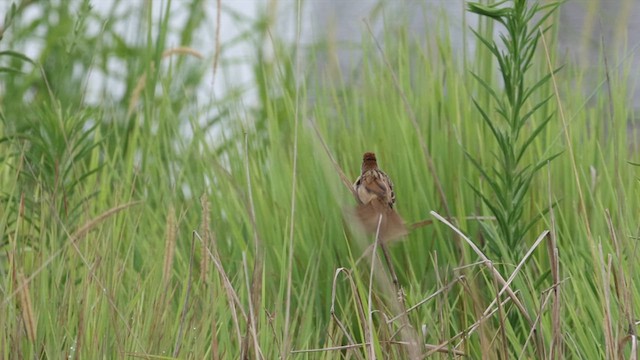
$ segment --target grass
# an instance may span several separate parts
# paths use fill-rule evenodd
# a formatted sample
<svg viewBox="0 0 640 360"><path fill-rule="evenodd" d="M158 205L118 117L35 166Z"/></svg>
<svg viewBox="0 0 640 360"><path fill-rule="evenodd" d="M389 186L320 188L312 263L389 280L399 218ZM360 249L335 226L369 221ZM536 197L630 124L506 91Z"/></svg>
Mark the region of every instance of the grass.
<svg viewBox="0 0 640 360"><path fill-rule="evenodd" d="M608 67L599 67L600 86L580 92L588 74L555 52L554 28L544 37L550 56L540 43L528 74L537 80L562 64L564 68L539 91L537 102L549 97L528 133L548 115L555 114L531 144L521 161L528 163L562 152L532 178L521 213L525 223L543 215L521 239L516 256L499 237L487 237L490 210L469 184L485 192L487 184L465 151L487 170L497 164L494 155L499 149L472 100L491 110L485 88L470 74L470 70L493 86L500 86L491 54L480 48L462 63L448 39L446 18L420 42L405 27L388 24L382 34L372 35L363 23L362 62L353 77L311 75L325 48L311 47L308 58L297 60L295 47L266 34L272 22L259 20L233 42L268 43L274 51L268 56L260 45L252 64L258 101L246 102L242 88L204 104L192 100L212 63L220 61L216 73L222 80L232 60L194 57L180 52L164 57L172 33L197 52L196 29L206 26L201 14L205 2L193 1L188 5L149 3L137 11L146 15L133 42L119 41L116 29L121 9L103 16L87 8L76 15L53 3L29 4L60 15L60 23L24 20L18 7L0 45L12 53L0 53L4 85L0 116L0 230L1 356L25 358L408 358L465 356L469 358L634 358L636 348L638 280L637 255L638 169L628 162L638 162L634 117L626 61L607 57ZM398 210L409 223L432 220L389 248L403 295L401 302L382 261L357 260L373 241L351 230L343 213L355 203L339 172L350 182L357 177L363 151L376 151L381 167L394 180ZM81 101L92 70L122 79L125 95L89 105ZM48 29L41 57L24 59L22 47L40 25ZM181 5L188 9L183 28L169 29L169 19ZM87 22L102 16L109 20L96 36L84 31ZM491 39L493 24L482 21L477 31ZM120 72L108 68L108 58L128 65ZM150 15L157 9L165 15L160 23ZM235 44L220 44L221 52Z"/></svg>

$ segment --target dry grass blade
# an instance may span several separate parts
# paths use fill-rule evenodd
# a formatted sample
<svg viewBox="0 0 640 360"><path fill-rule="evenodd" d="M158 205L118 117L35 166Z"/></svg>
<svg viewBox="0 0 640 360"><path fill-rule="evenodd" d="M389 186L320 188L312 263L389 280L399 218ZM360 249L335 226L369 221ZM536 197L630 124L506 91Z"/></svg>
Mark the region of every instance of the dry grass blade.
<svg viewBox="0 0 640 360"><path fill-rule="evenodd" d="M529 324L533 324L532 320L523 304L519 300L515 294L515 292L509 287L507 283L499 272L493 268L491 268L492 275L496 277L499 283L504 287L503 290L506 291L509 296L529 323ZM472 249L485 263L491 261L468 237L448 221L436 212L432 211L430 213L439 220L456 232L461 238L465 240ZM514 275L515 273L518 271L514 271ZM546 232L542 234L546 234Z"/></svg>
<svg viewBox="0 0 640 360"><path fill-rule="evenodd" d="M22 273L18 271L17 277L17 281L19 289L19 304L23 321L26 330L27 338L35 348L36 336L36 328L37 321L34 313L30 294L27 281Z"/></svg>
<svg viewBox="0 0 640 360"><path fill-rule="evenodd" d="M346 337L350 346L357 345L344 324L340 321L335 312L335 306L337 281L339 274L344 273L349 282L354 296L358 314L360 319L360 323L366 324L365 320L366 318L363 305L358 291L356 285L353 281L351 274L346 268L339 268L335 271L332 285L331 304L330 312L333 319ZM354 356L359 359L363 359L362 355L358 352L353 352Z"/></svg>
<svg viewBox="0 0 640 360"><path fill-rule="evenodd" d="M631 335L631 345L632 343L631 349L630 360L637 360L638 356L638 341L637 336L633 335Z"/></svg>
<svg viewBox="0 0 640 360"><path fill-rule="evenodd" d="M453 337L436 346L428 351L424 356L424 359L439 351L447 347L456 340L460 338L467 337L476 329L486 320L492 316L498 310L497 308L489 313L482 316L473 324L463 331L458 333ZM511 298L507 298L501 302L500 306L504 307L508 302L512 300ZM458 345L454 346L454 349L458 348L462 343L461 341Z"/></svg>
<svg viewBox="0 0 640 360"><path fill-rule="evenodd" d="M412 224L407 227L411 230L414 230L423 227L427 226L432 225L434 221L431 219L425 219L420 221L419 221ZM495 216L467 216L463 219L468 220L484 221L489 220L495 220ZM453 217L455 218L446 218L446 219L455 223L459 222L458 221L457 218Z"/></svg>
<svg viewBox="0 0 640 360"><path fill-rule="evenodd" d="M408 313L416 309L422 305L435 297L441 293L449 290L453 285L465 277L461 276L455 279L451 282L445 286L439 289L435 292L419 302L407 309L405 313L396 316L392 318L387 320L387 324L393 322L397 320Z"/></svg>
<svg viewBox="0 0 640 360"><path fill-rule="evenodd" d="M433 351L434 352L447 354L451 355L462 356L462 357L466 356L466 353L460 350L452 349L446 349L439 346L441 345L424 344L425 349L429 351Z"/></svg>
<svg viewBox="0 0 640 360"><path fill-rule="evenodd" d="M514 270L511 275L503 285L503 287L497 296L501 296L505 291L508 291L510 285L524 265L527 259L531 256L533 252L546 237L550 233L546 229L537 239L525 255L521 260ZM492 270L496 273L498 273L496 269L491 266Z"/></svg>
<svg viewBox="0 0 640 360"><path fill-rule="evenodd" d="M368 347L371 343L364 343L322 348L313 349L295 350L291 351L292 354L299 354L314 353L347 350ZM424 344L425 348L434 352L442 353L459 356L467 356L464 352L459 350L442 348L440 345ZM396 341L390 342L384 342L387 343L397 345L401 345L405 346L410 344L406 342Z"/></svg>
<svg viewBox="0 0 640 360"><path fill-rule="evenodd" d="M291 354L315 353L321 352L338 351L354 349L368 347L371 343L366 342L364 343L354 344L350 345L346 345L330 347L313 349L293 350L292 349Z"/></svg>
<svg viewBox="0 0 640 360"><path fill-rule="evenodd" d="M431 225L435 222L431 219L426 219L412 224L407 227L411 231L416 230L416 229ZM490 220L495 220L495 217L491 216L468 216L463 218L466 220L475 220L479 221ZM374 244L371 244L365 249L360 257L356 261L356 265L363 259L368 256L373 248ZM447 218L447 220L457 222L457 218ZM456 268L460 269L470 265L462 266ZM478 263L483 263L482 261Z"/></svg>
<svg viewBox="0 0 640 360"><path fill-rule="evenodd" d="M491 311L491 310L496 303L498 298L505 292L513 291L510 289L510 285L513 281L526 262L527 259L531 256L533 252L546 237L550 233L546 229L537 239L516 267L510 276L506 281L502 280L502 287L499 292L496 299L493 300L484 312L486 314ZM493 263L489 259L481 261L483 264L488 267L493 274L499 274L499 272L493 267ZM500 281L500 276L495 276L496 280ZM467 240L466 236L462 235L465 240Z"/></svg>
<svg viewBox="0 0 640 360"><path fill-rule="evenodd" d="M500 316L501 329L504 329L504 323L502 320L502 314L499 301L500 297L505 292L513 292L510 285L513 281L533 252L548 235L550 231L544 230L524 256L505 283L498 271L493 267L493 263L490 261L485 264L494 275L494 282L502 282L502 286L495 299L490 304L484 312L484 314L489 313L495 304L498 304L498 308ZM532 334L536 335L536 344L538 355L542 358L544 358L545 350L543 344L543 340L540 333L537 330L537 321L530 324ZM465 235L461 235L465 240L470 241ZM506 349L503 349L505 356L508 356ZM503 333L503 339L506 339L506 334ZM499 274L496 277L495 274Z"/></svg>
<svg viewBox="0 0 640 360"><path fill-rule="evenodd" d="M196 50L192 48L186 47L177 47L165 50L162 54L162 59L175 55L190 55L195 57L199 59L203 59L204 57L201 53Z"/></svg>
<svg viewBox="0 0 640 360"><path fill-rule="evenodd" d="M138 79L130 97L129 104L127 112L127 118L130 118L139 102L142 93L145 87L147 79L147 74L145 71ZM149 66L150 70L155 72L155 63L152 62Z"/></svg>

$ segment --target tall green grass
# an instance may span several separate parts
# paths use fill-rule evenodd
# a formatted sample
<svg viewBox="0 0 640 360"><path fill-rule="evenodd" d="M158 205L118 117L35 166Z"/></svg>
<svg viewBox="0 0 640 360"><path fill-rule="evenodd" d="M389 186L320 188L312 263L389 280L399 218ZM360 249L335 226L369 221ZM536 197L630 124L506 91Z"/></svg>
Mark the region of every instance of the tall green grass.
<svg viewBox="0 0 640 360"><path fill-rule="evenodd" d="M538 101L550 97L539 112L557 113L535 137L521 160L532 164L561 150L563 154L542 168L531 181L521 213L525 223L543 215L521 239L522 253L501 257L490 251L481 221L492 226L490 210L468 183L480 186L484 181L465 151L489 169L497 164L494 155L499 149L471 99L489 107L487 91L468 71L495 86L499 84L492 55L481 48L463 64L448 39L446 18L420 41L405 26L388 24L378 39L363 27L362 62L353 78L329 77L313 73L324 49L312 48L304 61L296 60L297 47L266 31L275 24L266 16L254 23L235 17L251 29L233 41L268 42L274 53L268 57L259 46L253 65L257 102L246 101L240 88L205 105L192 100L207 68L214 63L213 44L198 48L195 31L207 25L201 15L205 1L186 4L165 3L159 23L151 15L161 3L149 2L136 11L146 15L132 44L119 41L116 13L107 14L99 35L86 35L81 26L99 15L88 8L76 14L56 3L33 4L59 16L59 23L18 21L22 13L18 10L0 45L15 52L1 54L4 88L1 101L0 229L1 357L6 358L349 358L451 358L463 354L470 358L603 358L630 357L635 341L638 288L637 235L638 191L635 138L626 134L635 115L626 95L631 87L624 73L615 77L614 58L596 75L604 81L590 96L576 90L586 75L580 68L556 55L552 31L545 36L551 66L541 43L531 61L530 79L540 79L562 64L565 68L539 90ZM390 248L404 298L401 303L383 265L369 256L357 261L373 241L351 230L345 212L355 204L339 173L351 181L357 177L363 151L376 151L381 166L394 181L398 210L409 224L430 219ZM84 83L90 79L89 63L125 81L124 96L91 106L83 104ZM24 59L21 46L39 25L47 29L40 58ZM196 59L191 51L171 51L167 36L176 31L182 45L212 56ZM183 5L188 15L181 29L169 29L170 20ZM128 65L124 74L113 74L106 64L113 57ZM491 39L493 26L483 22L478 32ZM518 269L507 293L495 270L506 280ZM466 238L485 252L487 260L473 250ZM221 56L217 75L223 75L227 64ZM529 257L523 257L543 233Z"/></svg>

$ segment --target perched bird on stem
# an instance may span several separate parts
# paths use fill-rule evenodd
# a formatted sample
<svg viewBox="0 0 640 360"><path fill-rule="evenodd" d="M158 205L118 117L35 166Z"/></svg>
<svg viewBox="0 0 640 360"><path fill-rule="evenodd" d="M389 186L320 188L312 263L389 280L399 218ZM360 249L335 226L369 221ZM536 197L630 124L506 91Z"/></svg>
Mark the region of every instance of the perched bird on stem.
<svg viewBox="0 0 640 360"><path fill-rule="evenodd" d="M375 154L371 152L366 152L363 157L361 174L354 184L354 191L358 205L356 209L356 216L366 233L371 234L375 234L378 227L378 223L381 215L381 219L379 237L381 241L389 241L405 236L408 232L403 220L394 208L395 200L395 194L393 190L393 185L390 179L378 166Z"/></svg>

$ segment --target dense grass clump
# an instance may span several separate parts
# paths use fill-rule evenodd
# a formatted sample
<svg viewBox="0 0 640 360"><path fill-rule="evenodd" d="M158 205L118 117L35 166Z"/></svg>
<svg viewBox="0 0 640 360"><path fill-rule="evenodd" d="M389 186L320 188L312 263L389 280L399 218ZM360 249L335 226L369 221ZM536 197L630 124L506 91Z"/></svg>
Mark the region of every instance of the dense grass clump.
<svg viewBox="0 0 640 360"><path fill-rule="evenodd" d="M637 201L637 140L626 131L635 127L627 77L603 66L597 75L603 84L584 93L575 89L587 76L579 66L555 55L556 6L516 0L489 6L470 3L468 16L483 15L475 32L480 46L470 54L455 51L443 16L427 35L415 37L406 25L387 22L381 35L370 30L371 18L363 23L362 60L354 73L343 76L334 62L333 42L302 48L278 38L276 11L250 20L222 5L210 11L210 2L196 0L188 2L146 2L138 7L118 1L101 13L88 2L20 2L5 15L0 55L0 358L347 358L630 358L636 356L638 296ZM373 150L395 186L397 209L413 230L405 239L388 245L397 285L373 240L350 226L349 210L355 205L349 184L359 175L362 153ZM245 29L229 42L201 41L201 31L216 34L209 20L221 14ZM237 44L251 44L255 55L241 59L226 56ZM252 83L237 84L238 62L252 71ZM212 84L228 83L226 92L202 91ZM26 55L30 41L39 44L35 54ZM41 12L47 17L27 16L29 10Z"/></svg>

